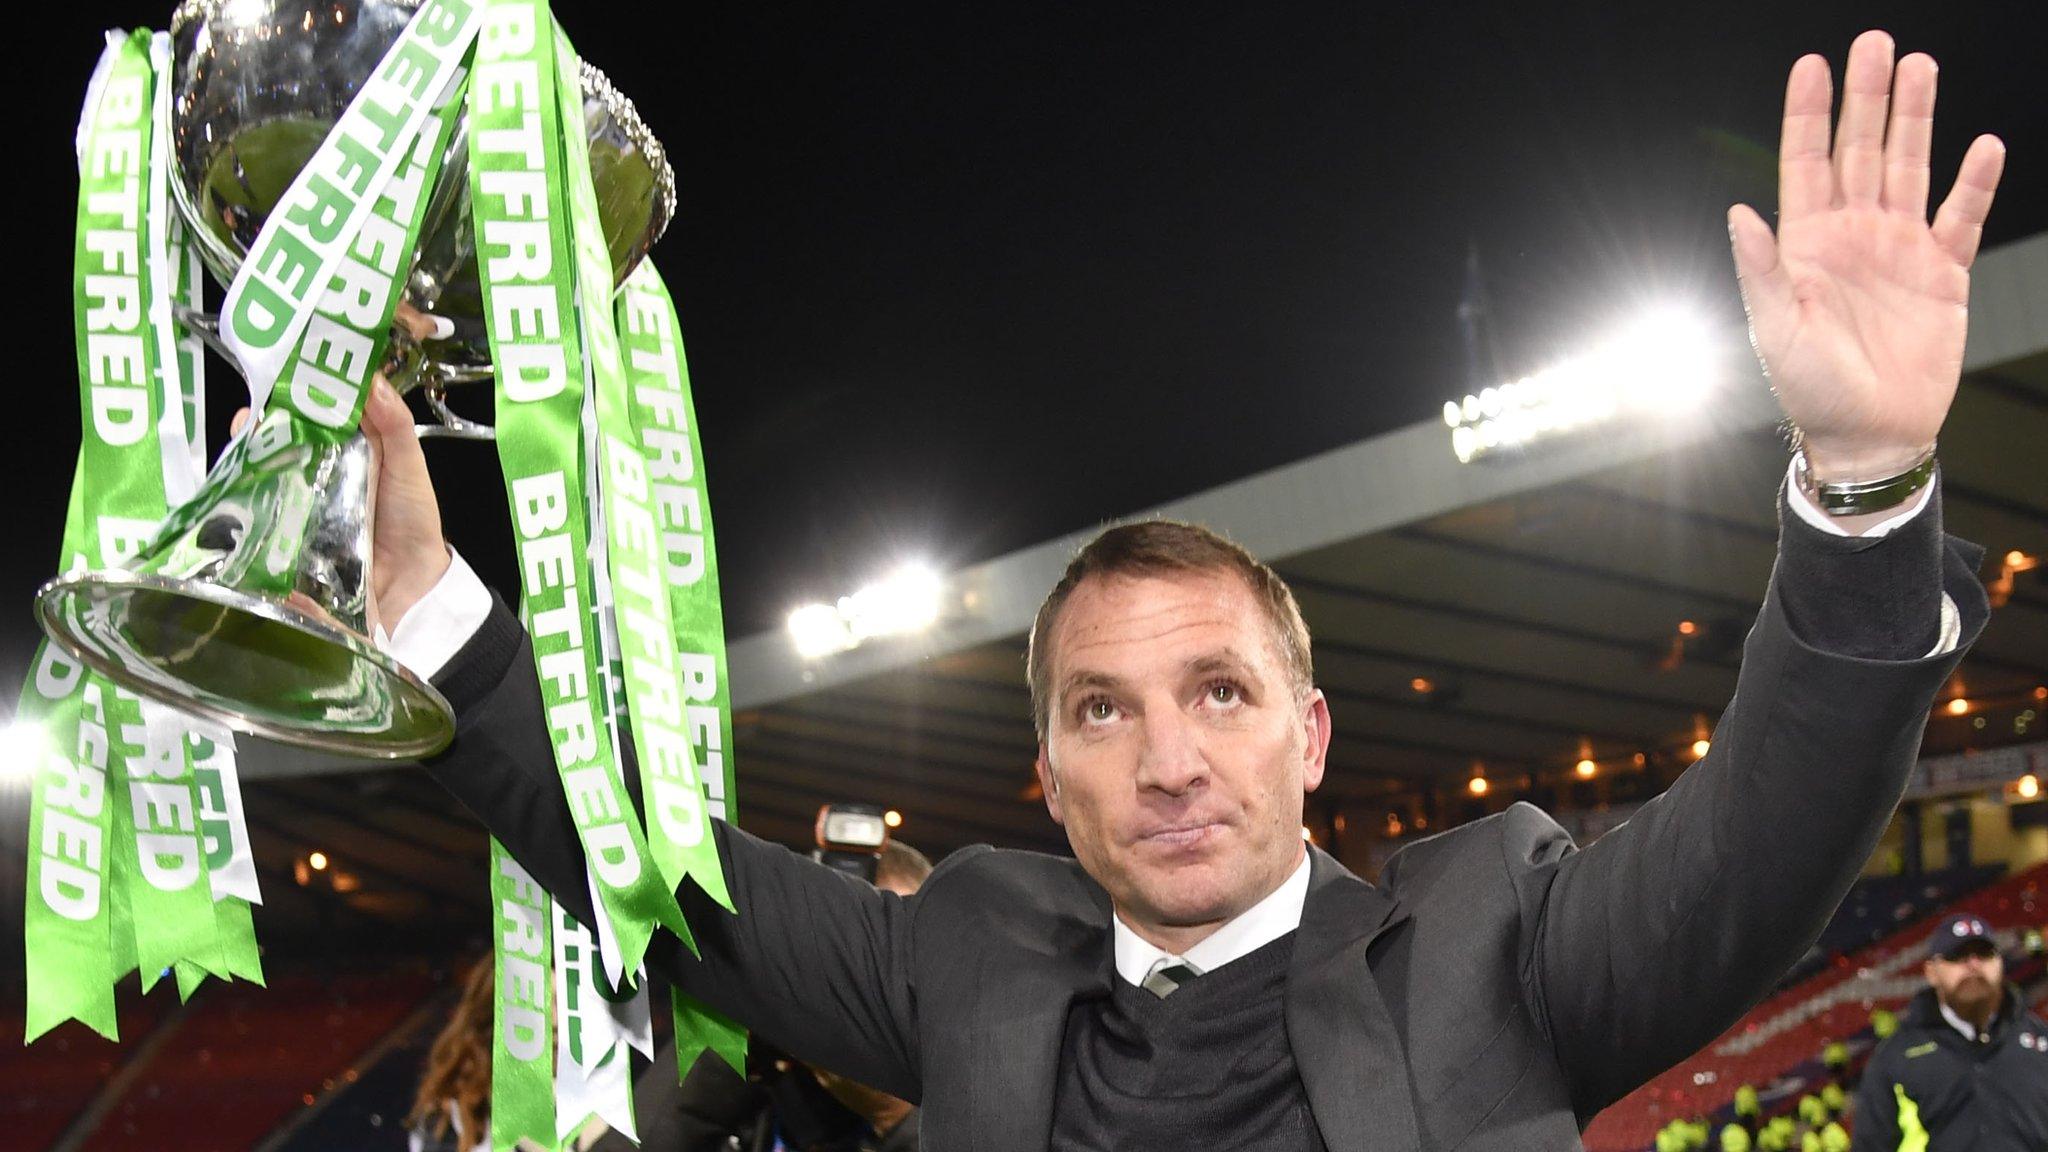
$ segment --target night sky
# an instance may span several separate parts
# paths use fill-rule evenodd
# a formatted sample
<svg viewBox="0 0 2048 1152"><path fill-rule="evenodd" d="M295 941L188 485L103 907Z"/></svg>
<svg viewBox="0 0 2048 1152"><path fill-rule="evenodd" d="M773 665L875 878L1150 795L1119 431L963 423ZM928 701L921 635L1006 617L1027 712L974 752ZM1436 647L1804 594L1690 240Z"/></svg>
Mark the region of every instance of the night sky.
<svg viewBox="0 0 2048 1152"><path fill-rule="evenodd" d="M1728 3L1679 5L1098 3L840 4L557 5L576 44L634 100L675 161L679 216L653 254L679 301L704 440L732 636L773 628L798 600L840 594L904 555L956 567L1425 418L1474 379L1457 315L1476 251L1490 312L1479 382L1529 370L1645 301L1675 296L1738 316L1722 213L1735 198L1773 207L1775 129L1786 68L1808 49L1840 62L1857 30L1881 25L1943 64L1935 150L1938 196L1975 131L2004 135L2011 157L1986 246L2048 229L2048 79L2029 4ZM0 593L15 606L0 627L0 690L9 708L32 646L31 591L53 570L78 426L69 298L75 113L106 26L168 23L170 2L45 5L21 59L12 153L30 210L17 217L17 406L7 472L20 505ZM512 571L501 488L487 447L431 445L454 540L500 588ZM222 429L241 384L217 370L211 419Z"/></svg>

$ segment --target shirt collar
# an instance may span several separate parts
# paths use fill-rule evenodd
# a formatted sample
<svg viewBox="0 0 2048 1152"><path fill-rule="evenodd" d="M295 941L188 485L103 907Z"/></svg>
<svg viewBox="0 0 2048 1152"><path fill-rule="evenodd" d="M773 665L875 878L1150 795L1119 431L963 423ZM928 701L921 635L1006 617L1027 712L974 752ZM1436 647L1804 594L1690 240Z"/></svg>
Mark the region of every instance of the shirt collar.
<svg viewBox="0 0 2048 1152"><path fill-rule="evenodd" d="M1976 1041L1979 1037L1979 1032L1968 1022L1962 1018L1945 1003L1937 999L1937 1005L1940 1013L1944 1020L1967 1040Z"/></svg>
<svg viewBox="0 0 2048 1152"><path fill-rule="evenodd" d="M1300 925L1310 878L1310 861L1306 850L1298 867L1279 887L1180 955L1171 954L1142 939L1117 916L1111 916L1115 964L1118 976L1131 985L1140 985L1151 972L1171 964L1185 964L1198 974L1210 972L1296 930Z"/></svg>

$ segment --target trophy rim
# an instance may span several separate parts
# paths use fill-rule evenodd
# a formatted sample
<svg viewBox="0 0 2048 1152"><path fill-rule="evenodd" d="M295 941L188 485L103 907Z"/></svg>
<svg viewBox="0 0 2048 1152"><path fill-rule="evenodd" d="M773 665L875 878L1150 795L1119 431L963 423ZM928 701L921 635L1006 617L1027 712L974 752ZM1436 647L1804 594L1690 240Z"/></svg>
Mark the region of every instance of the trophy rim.
<svg viewBox="0 0 2048 1152"><path fill-rule="evenodd" d="M43 633L92 671L137 694L239 731L284 744L368 759L398 761L423 759L444 750L454 739L454 709L436 687L361 636L278 601L205 581L134 573L119 569L98 569L52 579L39 588L32 608ZM240 611L341 646L414 695L446 721L418 738L367 742L359 735L277 723L207 698L171 697L160 682L139 676L120 660L80 640L55 604L73 595L91 595L94 588L123 592L148 591L166 593Z"/></svg>
<svg viewBox="0 0 2048 1152"><path fill-rule="evenodd" d="M664 146L641 116L634 101L620 90L602 69L579 54L579 84L586 99L596 97L628 138L647 160L653 173L655 186L654 217L645 229L646 239L635 265L662 239L674 216L677 196L673 168ZM622 283L633 271L630 266L618 279Z"/></svg>
<svg viewBox="0 0 2048 1152"><path fill-rule="evenodd" d="M194 23L226 6L235 2L235 0L182 0L172 14L168 30L171 37L179 36ZM415 11L420 7L424 0L385 0L393 5Z"/></svg>

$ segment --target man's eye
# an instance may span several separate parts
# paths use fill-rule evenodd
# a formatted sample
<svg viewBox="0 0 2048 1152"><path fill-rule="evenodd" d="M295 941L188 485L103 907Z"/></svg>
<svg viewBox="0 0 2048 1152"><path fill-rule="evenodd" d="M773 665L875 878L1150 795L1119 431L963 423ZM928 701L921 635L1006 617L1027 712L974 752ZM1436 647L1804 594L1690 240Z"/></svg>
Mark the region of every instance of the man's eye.
<svg viewBox="0 0 2048 1152"><path fill-rule="evenodd" d="M1114 704L1105 699L1098 698L1090 701L1084 705L1083 714L1089 721L1106 721L1114 718L1115 710Z"/></svg>
<svg viewBox="0 0 2048 1152"><path fill-rule="evenodd" d="M1208 693L1210 701L1217 704L1230 704L1238 702L1240 694L1236 685L1226 681L1213 683L1209 688Z"/></svg>

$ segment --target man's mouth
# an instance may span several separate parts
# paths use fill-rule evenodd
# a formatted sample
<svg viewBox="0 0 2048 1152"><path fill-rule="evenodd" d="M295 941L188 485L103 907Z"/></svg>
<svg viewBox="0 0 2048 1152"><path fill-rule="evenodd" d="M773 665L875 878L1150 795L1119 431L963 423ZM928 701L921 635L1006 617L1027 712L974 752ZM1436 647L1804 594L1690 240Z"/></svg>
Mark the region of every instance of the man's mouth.
<svg viewBox="0 0 2048 1152"><path fill-rule="evenodd" d="M1221 822L1204 821L1179 823L1147 832L1140 837L1141 842L1167 848L1182 848L1197 845L1222 830L1224 826Z"/></svg>

